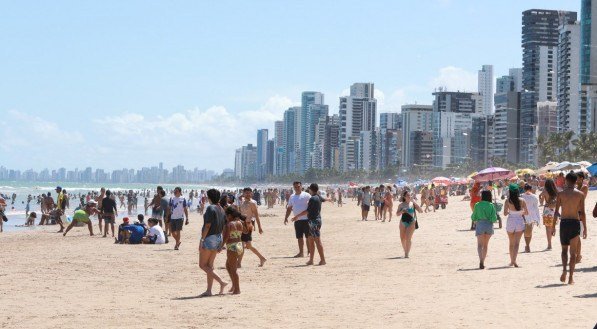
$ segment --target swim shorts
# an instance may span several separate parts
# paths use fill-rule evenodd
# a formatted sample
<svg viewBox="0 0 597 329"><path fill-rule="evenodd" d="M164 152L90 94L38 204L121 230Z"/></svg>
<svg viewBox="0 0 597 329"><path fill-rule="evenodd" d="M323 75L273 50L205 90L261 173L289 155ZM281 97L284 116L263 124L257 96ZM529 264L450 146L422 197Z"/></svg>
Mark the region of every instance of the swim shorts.
<svg viewBox="0 0 597 329"><path fill-rule="evenodd" d="M560 239L561 245L567 246L570 245L570 241L574 238L580 235L581 229L580 221L575 219L562 219L560 223Z"/></svg>
<svg viewBox="0 0 597 329"><path fill-rule="evenodd" d="M296 238L299 239L303 238L303 237L307 238L310 236L309 225L308 220L298 220L294 222L295 234Z"/></svg>

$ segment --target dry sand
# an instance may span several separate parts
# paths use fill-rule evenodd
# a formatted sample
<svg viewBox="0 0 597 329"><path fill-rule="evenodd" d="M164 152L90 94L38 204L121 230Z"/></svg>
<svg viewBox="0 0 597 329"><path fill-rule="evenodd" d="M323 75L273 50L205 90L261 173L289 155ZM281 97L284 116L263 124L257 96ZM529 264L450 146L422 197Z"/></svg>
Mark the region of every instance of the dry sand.
<svg viewBox="0 0 597 329"><path fill-rule="evenodd" d="M583 241L583 262L577 266L576 286L561 285L558 279L561 272L559 239L554 240L554 251L542 251L546 246L544 228L535 228L531 254L519 254L519 269L509 267L506 230L497 230L490 243L486 270L478 270L475 234L469 231L469 204L452 197L447 209L418 216L421 228L415 232L411 259L403 259L397 219L387 223L359 221L359 208L349 199L342 209L328 203L324 205L322 235L328 262L326 266L302 266L307 259L293 259L297 246L292 226L283 226L284 209L280 206L268 211L262 207L264 234L255 236L255 246L269 259L264 268L257 268L258 258L250 253L245 256L244 268L240 270L242 295L196 298L205 288L205 274L198 269L197 237L202 222L198 214L192 214L191 225L184 227L181 251L172 251L173 245L114 245L111 238L89 237L86 227L74 228L65 239L51 227L31 232L3 233L0 237L0 328L224 328L413 328L506 328L510 327L537 328L592 328L597 321L597 224L589 214L589 238ZM228 276L224 268L225 254L220 254L216 260L217 271L228 281ZM588 215L597 198L597 192L591 192L587 204Z"/></svg>

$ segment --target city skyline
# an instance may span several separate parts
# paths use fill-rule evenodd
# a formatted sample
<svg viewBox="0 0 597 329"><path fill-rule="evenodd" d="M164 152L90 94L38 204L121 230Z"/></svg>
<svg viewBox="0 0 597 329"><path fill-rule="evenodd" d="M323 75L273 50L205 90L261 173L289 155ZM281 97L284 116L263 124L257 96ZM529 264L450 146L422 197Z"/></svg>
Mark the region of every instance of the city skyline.
<svg viewBox="0 0 597 329"><path fill-rule="evenodd" d="M476 91L477 71L484 63L494 65L494 76L501 76L511 67L520 67L520 14L524 9L541 8L581 11L579 1L542 1L486 3L441 0L404 4L384 1L363 7L355 2L317 4L317 13L311 11L315 1L276 8L273 2L241 4L233 12L221 4L177 6L155 4L106 2L101 4L38 4L35 8L17 3L7 5L8 16L0 24L1 30L14 32L4 36L7 51L0 55L0 60L8 64L1 83L5 95L0 101L1 165L19 169L51 167L101 167L110 170L125 166L139 168L159 155L159 159L170 166L180 163L188 167L197 166L218 171L233 165L235 148L253 140L257 129L268 129L272 137L275 123L288 108L300 104L301 91L316 90L326 95L330 115L338 113L338 97L348 95L347 86L358 81L371 81L376 85L377 112L399 112L401 106L408 103L430 104L432 89L443 86L451 90ZM329 20L343 17L346 22L363 16L376 17L363 31L357 25L341 23L330 27ZM353 47L338 57L337 50L358 39L367 40L368 47ZM243 34L234 29L248 20L253 23ZM300 13L313 16L308 25L299 19ZM320 50L312 53L291 51L307 47ZM427 24L419 24L420 16L408 13L422 13ZM218 32L206 35L206 25ZM115 7L122 14L113 15Z"/></svg>

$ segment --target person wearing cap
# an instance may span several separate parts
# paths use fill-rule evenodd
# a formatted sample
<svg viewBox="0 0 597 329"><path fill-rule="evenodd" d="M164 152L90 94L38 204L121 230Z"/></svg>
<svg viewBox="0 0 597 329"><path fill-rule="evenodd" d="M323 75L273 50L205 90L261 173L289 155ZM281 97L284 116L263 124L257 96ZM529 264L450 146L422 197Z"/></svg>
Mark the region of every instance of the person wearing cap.
<svg viewBox="0 0 597 329"><path fill-rule="evenodd" d="M90 200L83 209L76 210L73 216L71 224L67 227L65 232L63 234L64 237L72 228L74 226L79 222L88 224L87 225L90 233L90 237L94 235L91 221L89 217L94 214L99 212L96 207L97 204L95 200Z"/></svg>

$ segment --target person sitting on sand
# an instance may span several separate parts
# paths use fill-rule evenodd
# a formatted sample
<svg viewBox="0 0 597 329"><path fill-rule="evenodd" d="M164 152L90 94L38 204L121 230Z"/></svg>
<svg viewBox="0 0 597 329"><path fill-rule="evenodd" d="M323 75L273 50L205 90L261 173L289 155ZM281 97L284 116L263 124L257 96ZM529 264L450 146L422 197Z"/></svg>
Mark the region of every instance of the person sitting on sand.
<svg viewBox="0 0 597 329"><path fill-rule="evenodd" d="M129 239L131 232L125 229L125 227L129 226L129 218L124 216L123 221L120 225L119 224L117 238L115 238L115 243L119 243L121 244L125 243L127 244L129 243Z"/></svg>
<svg viewBox="0 0 597 329"><path fill-rule="evenodd" d="M237 272L238 258L243 253L243 247L241 237L243 230L243 226L241 222L247 219L232 207L229 207L225 210L227 222L223 232L223 249L227 250L226 268L230 276L232 282L232 286L230 290L233 294L240 294L239 277Z"/></svg>
<svg viewBox="0 0 597 329"><path fill-rule="evenodd" d="M567 274L568 252L570 253L569 264L569 284L574 284L573 276L576 262L577 264L577 254L581 231L581 222L585 225L582 234L583 239L587 239L587 233L585 207L585 198L584 193L574 188L578 177L573 173L568 173L565 178L565 184L562 191L558 195L556 203L555 213L561 215L560 228L560 240L562 247L562 251L561 255L563 270L560 281L565 283Z"/></svg>
<svg viewBox="0 0 597 329"><path fill-rule="evenodd" d="M27 218L25 225L26 226L34 226L35 224L34 222L36 218L37 217L36 212L31 212Z"/></svg>
<svg viewBox="0 0 597 329"><path fill-rule="evenodd" d="M495 207L492 201L492 195L491 191L482 191L481 196L481 201L475 204L471 218L475 224L477 241L477 249L480 262L479 266L480 270L485 268L484 264L487 254L489 241L494 232L493 225L497 220L497 215Z"/></svg>
<svg viewBox="0 0 597 329"><path fill-rule="evenodd" d="M83 209L76 210L73 216L71 224L67 227L65 232L63 234L64 237L72 228L74 226L78 223L86 223L90 232L90 236L94 235L91 221L89 216L95 214L99 212L96 208L97 203L93 200L90 200Z"/></svg>
<svg viewBox="0 0 597 329"><path fill-rule="evenodd" d="M165 235L163 229L157 224L159 223L158 219L154 218L150 218L148 221L149 226L149 230L148 235L142 238L142 243L145 244L164 244L165 242Z"/></svg>
<svg viewBox="0 0 597 329"><path fill-rule="evenodd" d="M422 212L423 211L417 203L412 202L410 194L408 190L403 192L401 199L397 209L396 215L401 217L400 226L399 224L400 232L400 237L402 246L405 254L404 258L409 258L409 254L411 249L412 243L412 237L417 224L416 211Z"/></svg>

